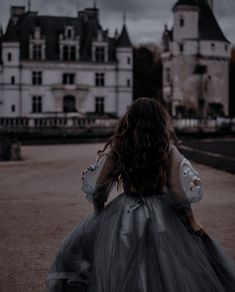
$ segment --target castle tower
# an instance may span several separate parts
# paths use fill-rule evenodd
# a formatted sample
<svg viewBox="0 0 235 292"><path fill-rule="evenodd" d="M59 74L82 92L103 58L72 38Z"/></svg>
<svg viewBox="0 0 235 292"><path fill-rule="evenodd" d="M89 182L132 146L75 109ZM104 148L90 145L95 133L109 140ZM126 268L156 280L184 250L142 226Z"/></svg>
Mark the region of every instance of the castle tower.
<svg viewBox="0 0 235 292"><path fill-rule="evenodd" d="M173 13L174 19L172 31L173 33L168 53L163 46L162 56L163 62L163 95L165 100L169 105L171 111L174 116L193 116L206 117L209 115L215 115L228 114L228 67L230 51L229 46L229 42L224 35L213 13L213 1L205 0L179 0L173 7ZM163 42L165 41L166 35L166 28L163 34Z"/></svg>
<svg viewBox="0 0 235 292"><path fill-rule="evenodd" d="M11 18L8 24L6 31L7 37L3 34L2 41L2 61L4 65L2 72L2 82L6 83L11 84L11 88L9 91L8 98L2 101L1 115L7 115L12 117L17 116L21 114L21 93L19 87L21 77L20 66L20 43L18 39L15 27L15 22L20 15L25 13L23 9L15 9L15 7L12 7L11 14Z"/></svg>
<svg viewBox="0 0 235 292"><path fill-rule="evenodd" d="M177 2L177 4L173 7L174 21L174 31L173 35L174 41L180 42L180 41L188 39L198 39L199 35L198 27L199 17L199 8L195 3L194 1L190 0L182 0Z"/></svg>
<svg viewBox="0 0 235 292"><path fill-rule="evenodd" d="M121 32L117 40L117 47L116 54L118 62L117 72L118 84L118 96L123 97L116 100L120 100L117 105L119 116L125 113L127 109L125 105L132 103L133 87L133 50L125 22L125 20Z"/></svg>

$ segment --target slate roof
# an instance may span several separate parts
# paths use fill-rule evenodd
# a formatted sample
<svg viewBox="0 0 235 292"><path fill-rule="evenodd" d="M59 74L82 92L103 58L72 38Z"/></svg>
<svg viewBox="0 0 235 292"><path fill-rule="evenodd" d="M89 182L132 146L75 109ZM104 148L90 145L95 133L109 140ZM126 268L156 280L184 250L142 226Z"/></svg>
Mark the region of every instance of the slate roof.
<svg viewBox="0 0 235 292"><path fill-rule="evenodd" d="M178 0L174 6L173 5L173 9L174 9L179 6L182 5L193 6L197 6L197 3L193 0Z"/></svg>
<svg viewBox="0 0 235 292"><path fill-rule="evenodd" d="M98 31L102 31L103 35L109 43L109 61L113 61L116 62L116 55L117 39L107 36L107 31L103 30L99 22L99 18L89 13L96 9L98 13L98 8L90 8L92 9L87 9L77 17L42 16L34 12L27 12L19 17L19 18L15 25L12 18L10 18L6 31L3 37L3 41L19 41L21 50L21 59L29 59L29 37L34 34L34 30L36 26L40 26L41 34L46 38L46 60L59 60L60 53L59 50L59 35L63 33L66 26L71 26L74 28L75 34L80 36L80 61L92 61L92 41L97 35ZM121 46L127 43L130 44L129 37L126 28L125 28L119 38ZM85 18L86 10L88 11L89 17Z"/></svg>
<svg viewBox="0 0 235 292"><path fill-rule="evenodd" d="M4 37L1 39L5 40L7 38L8 41L11 42L16 42L18 41L18 37L17 35L15 26L12 19L10 19L8 25L7 24L6 34L2 36Z"/></svg>
<svg viewBox="0 0 235 292"><path fill-rule="evenodd" d="M195 6L199 8L199 38L202 40L221 41L229 43L228 39L225 36L220 27L210 6L209 5L207 0L180 0L173 6L173 10L182 5L193 6Z"/></svg>
<svg viewBox="0 0 235 292"><path fill-rule="evenodd" d="M123 47L127 48L132 47L131 41L130 40L129 35L127 31L126 25L124 23L122 30L122 31L117 41L117 46L119 47Z"/></svg>

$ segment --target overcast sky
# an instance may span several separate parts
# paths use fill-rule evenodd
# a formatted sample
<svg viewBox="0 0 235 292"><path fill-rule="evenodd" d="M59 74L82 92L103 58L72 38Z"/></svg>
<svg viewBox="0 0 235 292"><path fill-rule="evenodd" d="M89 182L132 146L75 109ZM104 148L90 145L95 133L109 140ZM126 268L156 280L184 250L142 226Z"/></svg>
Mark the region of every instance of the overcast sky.
<svg viewBox="0 0 235 292"><path fill-rule="evenodd" d="M159 43L161 38L162 31L165 23L172 25L172 13L171 9L176 0L97 0L97 4L100 9L101 21L104 28L109 28L111 35L116 27L120 29L123 19L123 11L126 11L127 15L127 24L131 38L134 43L149 42L147 41ZM36 10L42 15L53 15L76 16L76 10L94 6L93 5L94 0L32 0L32 10ZM214 11L220 25L228 39L233 43L235 43L235 0L214 0ZM28 0L0 0L0 22L4 29L9 18L10 5L27 5Z"/></svg>

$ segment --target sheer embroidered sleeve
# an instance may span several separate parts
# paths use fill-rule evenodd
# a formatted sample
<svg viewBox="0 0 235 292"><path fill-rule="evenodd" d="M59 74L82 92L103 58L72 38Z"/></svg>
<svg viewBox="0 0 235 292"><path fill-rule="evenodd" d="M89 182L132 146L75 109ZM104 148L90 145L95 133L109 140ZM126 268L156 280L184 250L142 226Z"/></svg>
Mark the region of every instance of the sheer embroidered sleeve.
<svg viewBox="0 0 235 292"><path fill-rule="evenodd" d="M203 196L203 187L200 179L199 174L194 168L190 162L182 155L174 145L171 145L169 157L170 161L169 173L168 178L167 187L173 199L179 207L190 207L191 203L195 203L201 200Z"/></svg>
<svg viewBox="0 0 235 292"><path fill-rule="evenodd" d="M93 203L96 210L101 210L104 206L104 204L107 200L110 192L115 183L115 182L112 176L112 171L114 167L114 163L113 158L110 151L109 153L105 153L98 159L93 163L91 163L83 173L82 178L82 190L86 196L87 200Z"/></svg>

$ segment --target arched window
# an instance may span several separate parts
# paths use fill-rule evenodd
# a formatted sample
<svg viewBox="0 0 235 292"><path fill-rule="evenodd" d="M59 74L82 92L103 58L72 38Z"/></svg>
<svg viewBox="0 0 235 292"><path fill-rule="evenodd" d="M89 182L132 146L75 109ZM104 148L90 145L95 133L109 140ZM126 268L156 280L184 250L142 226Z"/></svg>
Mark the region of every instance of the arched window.
<svg viewBox="0 0 235 292"><path fill-rule="evenodd" d="M76 101L74 96L73 96L67 95L69 96L65 96L63 99L63 112L68 113L72 112L76 112L77 111L76 108Z"/></svg>
<svg viewBox="0 0 235 292"><path fill-rule="evenodd" d="M183 15L180 15L179 17L179 21L180 27L184 27L185 23L185 19Z"/></svg>

